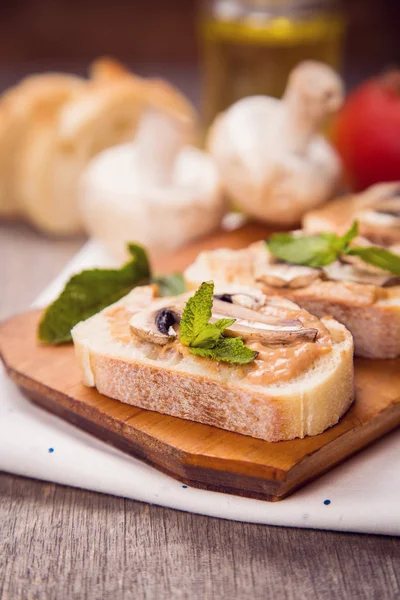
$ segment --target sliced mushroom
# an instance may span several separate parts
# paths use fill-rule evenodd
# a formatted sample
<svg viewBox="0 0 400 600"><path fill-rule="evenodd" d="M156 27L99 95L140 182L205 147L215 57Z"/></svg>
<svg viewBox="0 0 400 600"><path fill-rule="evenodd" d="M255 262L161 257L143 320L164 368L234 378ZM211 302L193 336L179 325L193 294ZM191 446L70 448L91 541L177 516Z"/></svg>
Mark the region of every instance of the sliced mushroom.
<svg viewBox="0 0 400 600"><path fill-rule="evenodd" d="M388 215L395 217L400 218L400 196L397 190L396 195L392 195L392 196L378 203L375 209L376 212Z"/></svg>
<svg viewBox="0 0 400 600"><path fill-rule="evenodd" d="M143 340L149 341L162 346L177 338L177 333L173 326L179 324L181 317L181 312L179 307L160 306L159 304L156 308L152 308L138 312L131 318L129 323L131 331Z"/></svg>
<svg viewBox="0 0 400 600"><path fill-rule="evenodd" d="M243 286L230 286L227 291L222 287L217 288L216 293L214 295L214 299L220 300L225 302L242 306L253 310L257 310L266 304L266 296L259 289L249 289Z"/></svg>
<svg viewBox="0 0 400 600"><path fill-rule="evenodd" d="M371 186L361 193L354 197L355 204L355 208L364 209L370 208L375 209L382 203L386 202L388 200L395 199L400 196L400 182L389 182L385 183L379 183Z"/></svg>
<svg viewBox="0 0 400 600"><path fill-rule="evenodd" d="M275 345L289 344L299 341L315 341L318 334L318 329L305 327L298 318L274 319L264 314L235 302L240 294L224 293L217 298L214 295L211 323L223 318L230 317L235 319L235 323L223 332L229 336L240 336L249 341L259 341L266 344ZM153 307L139 312L132 316L129 323L132 332L142 339L162 346L178 338L176 328L180 322L184 304L189 295L185 294L174 301L170 298L163 302L159 302ZM258 297L259 301L258 291L254 289L254 295L243 294L246 299Z"/></svg>
<svg viewBox="0 0 400 600"><path fill-rule="evenodd" d="M378 226L392 228L396 228L400 227L400 197L398 194L398 190L396 190L396 195L394 192L390 195L378 200L371 205L360 210L358 212L355 216L360 223L364 223L370 226Z"/></svg>
<svg viewBox="0 0 400 600"><path fill-rule="evenodd" d="M335 281L351 281L357 283L374 285L380 287L390 287L400 284L400 277L393 276L392 274L379 270L374 271L365 269L353 264L344 264L339 261L337 261L323 268L328 279Z"/></svg>
<svg viewBox="0 0 400 600"><path fill-rule="evenodd" d="M358 222L362 225L373 227L396 228L400 227L400 216L394 214L386 211L374 210L365 210L360 212L355 215Z"/></svg>
<svg viewBox="0 0 400 600"><path fill-rule="evenodd" d="M400 276L393 276L388 278L382 285L382 287L386 288L391 287L400 286Z"/></svg>
<svg viewBox="0 0 400 600"><path fill-rule="evenodd" d="M257 341L269 345L288 345L296 342L303 341L315 342L318 332L318 328L292 327L285 326L281 323L274 325L268 325L255 321L249 321L238 319L233 325L225 330L225 334L232 337L240 336L247 342L253 342Z"/></svg>
<svg viewBox="0 0 400 600"><path fill-rule="evenodd" d="M316 280L323 278L323 272L319 269L301 265L279 264L273 264L267 267L256 275L256 281L273 287L282 288L288 288L293 289L306 287Z"/></svg>
<svg viewBox="0 0 400 600"><path fill-rule="evenodd" d="M236 305L215 299L213 305L212 322L225 317L231 317L236 319L235 323L225 330L225 334L231 336L241 336L248 341L259 341L266 344L275 345L290 344L299 341L315 341L318 334L318 329L304 327L299 319L274 320L258 312L242 306Z"/></svg>
<svg viewBox="0 0 400 600"><path fill-rule="evenodd" d="M274 295L267 297L266 302L266 306L286 309L293 310L298 310L300 309L299 305L292 301L282 296Z"/></svg>

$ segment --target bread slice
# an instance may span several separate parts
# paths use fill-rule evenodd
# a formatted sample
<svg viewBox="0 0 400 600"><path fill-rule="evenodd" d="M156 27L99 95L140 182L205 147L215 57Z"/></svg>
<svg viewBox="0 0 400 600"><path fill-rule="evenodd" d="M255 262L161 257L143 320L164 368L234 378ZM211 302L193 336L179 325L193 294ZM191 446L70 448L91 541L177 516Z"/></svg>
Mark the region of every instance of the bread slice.
<svg viewBox="0 0 400 600"><path fill-rule="evenodd" d="M76 326L72 332L77 357L85 385L96 387L100 393L128 404L236 432L272 442L319 434L336 423L352 403L354 395L353 376L353 344L351 335L342 325L330 318L319 321L291 303L278 298L266 298L265 314L294 315L304 323L312 323L319 331L316 342L299 342L294 348L308 358L289 380L274 370L271 382L255 383L252 377L271 366L260 357L247 365L232 365L194 356L176 340L162 347L140 338L130 330L129 321L133 315L152 305L157 306L152 286L136 289L115 304ZM286 351L279 347L264 347L265 351L273 354ZM315 358L310 358L313 344L319 347ZM289 370L294 365L288 363Z"/></svg>
<svg viewBox="0 0 400 600"><path fill-rule="evenodd" d="M374 243L386 246L400 245L400 182L395 182L379 184L372 186L360 194L348 195L339 198L327 204L322 208L308 212L303 218L302 223L303 229L311 233L317 233L331 231L341 234L348 230L354 221L358 220L360 235ZM391 202L397 205L398 217L387 213L387 205Z"/></svg>
<svg viewBox="0 0 400 600"><path fill-rule="evenodd" d="M268 294L278 294L291 300L319 318L329 315L347 327L353 335L356 355L362 357L388 359L400 356L400 284L385 288L367 283L358 283L354 281L340 281L324 280L319 277L321 270L316 270L317 278L302 287L292 287L288 286L277 287L266 283L266 275L271 274L275 259L269 252L265 243L261 241L239 251L224 249L201 253L193 264L187 268L184 275L189 289L196 289L202 281L211 279L220 283L234 283L246 285L255 285ZM371 272L367 270L364 277Z"/></svg>
<svg viewBox="0 0 400 600"><path fill-rule="evenodd" d="M15 217L21 211L20 203L16 186L18 176L17 172L23 146L32 129L35 125L38 119L51 119L65 102L77 93L84 85L84 80L74 76L54 73L36 75L25 78L20 84L6 92L0 100L0 216L5 217Z"/></svg>

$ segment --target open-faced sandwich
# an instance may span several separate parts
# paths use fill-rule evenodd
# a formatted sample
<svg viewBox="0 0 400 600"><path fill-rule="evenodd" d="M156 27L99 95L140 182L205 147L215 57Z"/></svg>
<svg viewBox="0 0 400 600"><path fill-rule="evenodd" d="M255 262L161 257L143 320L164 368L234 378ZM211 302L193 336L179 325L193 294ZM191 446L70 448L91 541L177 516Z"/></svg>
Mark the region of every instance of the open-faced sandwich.
<svg viewBox="0 0 400 600"><path fill-rule="evenodd" d="M157 285L138 286L127 295L73 328L72 335L84 383L97 388L101 393L125 403L218 427L272 442L319 434L336 423L353 402L353 337L344 326L329 317L320 320L292 302L277 295L266 295L257 288L231 285L214 286L213 282L204 282L196 291L172 297L157 298Z"/></svg>
<svg viewBox="0 0 400 600"><path fill-rule="evenodd" d="M276 234L267 242L260 241L242 250L221 249L202 253L185 272L185 279L190 289L196 288L202 280L212 279L219 284L230 283L255 286L265 293L285 296L318 317L330 315L347 327L353 335L356 355L371 358L394 358L400 355L400 257L395 248L389 249L373 245L367 240L358 238L358 228L355 222L350 229L341 236L331 232L311 235L300 232Z"/></svg>
<svg viewBox="0 0 400 600"><path fill-rule="evenodd" d="M388 246L398 246L398 251L400 255L400 182L375 184L362 193L350 196L345 196L338 199L317 210L311 211L303 217L303 227L307 232L314 233L333 231L342 235L351 225L354 220L358 220L360 235L374 243Z"/></svg>

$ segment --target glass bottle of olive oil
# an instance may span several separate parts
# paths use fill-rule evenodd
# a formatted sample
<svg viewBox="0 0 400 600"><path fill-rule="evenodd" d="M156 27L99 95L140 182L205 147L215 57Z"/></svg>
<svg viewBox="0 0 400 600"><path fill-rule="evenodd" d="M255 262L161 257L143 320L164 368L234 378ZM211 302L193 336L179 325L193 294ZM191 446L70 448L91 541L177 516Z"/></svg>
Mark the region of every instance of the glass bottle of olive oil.
<svg viewBox="0 0 400 600"><path fill-rule="evenodd" d="M289 73L298 62L309 58L325 62L339 69L345 18L333 0L204 0L200 14L199 23L204 77L203 100L203 118L208 126L219 111L223 110L242 97L259 94L280 97L284 90Z"/></svg>

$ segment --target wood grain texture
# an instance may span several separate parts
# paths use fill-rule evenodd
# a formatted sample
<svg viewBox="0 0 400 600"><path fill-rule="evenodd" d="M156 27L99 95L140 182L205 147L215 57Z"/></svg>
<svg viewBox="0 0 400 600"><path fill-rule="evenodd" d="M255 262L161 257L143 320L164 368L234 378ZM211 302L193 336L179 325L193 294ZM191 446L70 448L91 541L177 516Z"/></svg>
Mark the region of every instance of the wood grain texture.
<svg viewBox="0 0 400 600"><path fill-rule="evenodd" d="M138 457L162 471L191 486L266 500L280 500L389 431L400 425L400 360L374 361L357 359L356 364L356 398L353 405L337 425L319 435L284 442L270 443L217 428L141 409L101 395L97 390L83 385L72 344L57 347L41 345L37 342L36 333L41 311L28 311L11 319L0 325L0 355L10 376L37 404L123 450ZM235 239L241 234L234 231Z"/></svg>
<svg viewBox="0 0 400 600"><path fill-rule="evenodd" d="M395 600L400 592L400 539L262 526L213 519L74 489L4 475L0 481L0 537L3 543L0 558L0 598L10 600L25 599L50 600L173 600L177 599L222 600L226 599L329 600Z"/></svg>
<svg viewBox="0 0 400 600"><path fill-rule="evenodd" d="M36 599L41 600L145 599L168 600L177 598L204 599L255 599L300 600L313 598L325 600L360 599L392 600L400 596L400 539L396 538L261 526L213 519L108 496L2 474L0 478L0 600ZM0 227L0 311L2 319L24 309L78 249L80 241L51 242L22 226ZM37 267L32 269L32 259Z"/></svg>

